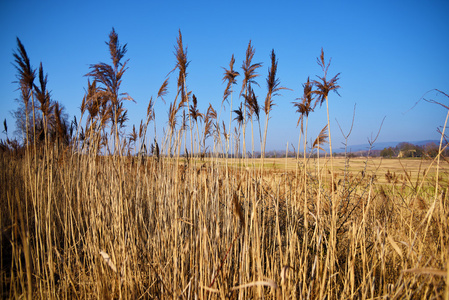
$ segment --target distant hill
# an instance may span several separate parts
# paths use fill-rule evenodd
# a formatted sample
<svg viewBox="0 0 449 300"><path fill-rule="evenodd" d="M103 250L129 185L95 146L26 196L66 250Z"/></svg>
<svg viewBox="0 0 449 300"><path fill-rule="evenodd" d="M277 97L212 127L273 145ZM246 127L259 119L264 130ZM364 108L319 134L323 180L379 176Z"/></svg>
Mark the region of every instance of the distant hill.
<svg viewBox="0 0 449 300"><path fill-rule="evenodd" d="M392 148L396 147L399 143L404 142L404 141L400 141L401 142L381 142L375 143L371 149L372 150L382 150L385 148L392 147ZM358 145L352 145L348 146L348 152L352 152L367 151L369 148L369 144L362 144ZM421 140L423 141L405 141L409 143L415 145L420 146L433 142L438 145L440 141L436 140ZM338 153L344 152L344 148L339 148L334 151Z"/></svg>
<svg viewBox="0 0 449 300"><path fill-rule="evenodd" d="M432 142L439 146L439 140L423 140L421 141L417 141L383 142L379 142L374 144L370 152L370 156L379 156L381 151L385 148L391 147L394 148L400 143L404 142L412 144L416 146L422 146ZM369 144L351 145L347 147L347 152L352 154L356 156L366 156L368 152L369 148ZM286 154L285 150L272 150L266 152L265 157L268 158L278 157L279 158L284 158ZM344 154L345 149L343 147L337 148L334 145L333 149L334 153L340 154ZM259 151L254 151L254 158L261 158L261 152ZM288 157L295 157L296 153L292 151L288 151ZM250 151L248 151L248 157L252 157ZM328 149L326 145L325 147L328 154ZM325 155L323 151L320 155ZM302 157L302 153L300 150L301 155ZM240 152L240 156L242 155Z"/></svg>

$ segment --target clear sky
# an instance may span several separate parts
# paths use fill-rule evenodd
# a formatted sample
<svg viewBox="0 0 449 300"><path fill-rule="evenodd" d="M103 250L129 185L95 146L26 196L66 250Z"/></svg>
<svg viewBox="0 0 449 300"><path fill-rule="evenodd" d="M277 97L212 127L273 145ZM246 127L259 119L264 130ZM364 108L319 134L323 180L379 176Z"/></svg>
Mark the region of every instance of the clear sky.
<svg viewBox="0 0 449 300"><path fill-rule="evenodd" d="M235 69L240 72L247 45L250 39L256 51L253 62L264 63L257 80L261 87L255 89L261 103L265 100L270 50L274 49L279 60L278 75L282 86L292 89L275 98L268 130L267 150L285 149L287 142L297 145L299 130L296 126L298 116L291 102L302 95L302 83L322 73L315 61L323 46L326 59L332 57L329 76L340 72L340 97L333 93L329 97L333 148L341 147L342 136L335 120L339 122L345 131L349 131L354 105L356 104L355 125L348 144L365 144L368 137L377 133L382 119L386 117L378 142L438 139L437 127L444 125L446 110L440 106L422 101L411 109L424 93L432 89L439 89L449 93L449 1L244 1L56 1L24 1L0 0L0 121L7 119L9 130L13 132L14 120L9 113L18 106L14 99L20 97L15 80L16 72L12 64L17 36L21 39L35 68L42 62L49 81L48 85L54 99L64 104L71 119L75 115L79 118L81 101L85 92L90 63L110 62L107 44L108 36L113 26L122 44L128 43L129 68L123 79L122 90L135 99L136 103L128 102L124 105L129 111L128 127L138 126L145 117L148 100L156 95L166 76L175 66L174 48L179 28L182 32L184 45L188 47L188 87L198 98L200 111L205 112L210 102L219 111L225 85L222 81L223 67L227 67L232 54L236 57ZM160 130L166 126L169 103L175 99L176 74L169 79L169 93L166 98L167 105L157 99L156 112L157 125ZM309 115L309 137L314 139L326 123L325 105ZM427 97L449 104L447 100L430 92ZM240 91L242 77L238 76L235 90ZM242 99L234 96L234 109ZM228 120L229 106L222 114Z"/></svg>

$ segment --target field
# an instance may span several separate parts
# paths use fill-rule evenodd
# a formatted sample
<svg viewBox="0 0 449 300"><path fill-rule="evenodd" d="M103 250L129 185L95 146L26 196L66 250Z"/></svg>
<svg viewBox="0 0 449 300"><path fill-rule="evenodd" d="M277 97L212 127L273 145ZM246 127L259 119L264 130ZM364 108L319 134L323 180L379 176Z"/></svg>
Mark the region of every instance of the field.
<svg viewBox="0 0 449 300"><path fill-rule="evenodd" d="M250 159L248 153L255 153L254 130L258 121L260 153L265 153L270 112L274 105L273 98L284 89L276 77L277 59L272 50L264 108L265 122L262 130L259 117L262 110L252 89L260 64L253 64L254 47L249 43L242 69L241 103L237 110L232 110L233 86L239 73L233 70L234 55L222 80L227 83L219 113L210 105L205 114L199 113L196 96L187 89L186 79L188 62L180 31L175 48L177 79L177 88L162 136L157 135L153 97L149 102L146 119L129 133L124 130L127 117L123 103L131 97L119 90L127 61L120 62L126 52L113 28L110 34L109 47L113 65L102 63L90 66L88 86L80 108L80 116L70 124L64 120L59 104L51 100L42 66L39 70L39 87L34 82L36 70L31 69L28 56L20 40L14 56L23 109L16 116L22 120L22 141L12 140L0 141L0 219L1 229L0 294L2 298L33 299L330 299L449 299L449 165L445 155L448 144L443 143L447 121L442 128L440 145L433 156L425 152L422 159L341 158L323 155L332 151L328 93L338 89L338 74L332 78L326 77L330 61L326 63L323 49L317 61L325 75L303 85L304 95L293 105L300 115L298 122L299 141L305 155L294 158ZM327 124L312 143L306 143L309 113L324 102L327 110ZM168 77L161 86L156 99L166 97ZM220 116L225 100L229 101L229 118ZM150 122L154 122L154 135L147 130Z"/></svg>
<svg viewBox="0 0 449 300"><path fill-rule="evenodd" d="M339 176L344 176L345 173L354 176L363 172L375 177L375 182L385 184L395 181L405 186L419 183L424 176L428 182L435 179L437 164L439 169L440 182L447 182L447 175L449 172L449 165L445 162L438 165L435 159L408 158L404 159L372 157L368 159L365 157L360 157L347 159L343 157L333 158L334 172ZM275 170L283 172L295 171L299 167L303 166L302 162L290 157L288 158L270 158L264 159L263 168L266 170ZM308 173L316 176L317 170L317 159L309 158L307 165ZM249 159L242 164L246 167L251 167L260 168L262 165L261 159ZM330 158L324 158L321 163L323 168L329 168ZM224 166L225 160L218 159L217 162ZM227 165L234 168L237 164L232 163Z"/></svg>
<svg viewBox="0 0 449 300"><path fill-rule="evenodd" d="M329 160L321 158L321 171L316 171L317 160L308 160L308 172L303 172L302 159L266 159L264 169L259 162L230 160L227 168L225 159L198 159L105 157L66 154L50 150L44 158L20 157L4 154L1 161L2 205L2 286L2 296L18 298L30 289L30 293L41 298L193 298L332 298L440 298L447 288L448 232L447 163L440 162L439 179L436 183L436 167L432 160L362 159L334 159L335 189L331 188ZM418 169L421 174L431 166L426 175L418 177Z"/></svg>

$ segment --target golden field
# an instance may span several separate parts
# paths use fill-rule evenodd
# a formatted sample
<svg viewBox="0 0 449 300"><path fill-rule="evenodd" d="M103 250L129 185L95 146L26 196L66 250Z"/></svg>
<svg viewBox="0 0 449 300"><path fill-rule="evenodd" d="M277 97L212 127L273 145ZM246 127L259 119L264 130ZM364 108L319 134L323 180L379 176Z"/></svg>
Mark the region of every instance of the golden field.
<svg viewBox="0 0 449 300"><path fill-rule="evenodd" d="M264 169L253 160L244 168L245 160L229 159L227 168L225 159L139 158L68 155L50 150L35 161L32 155L19 157L3 154L1 159L2 207L2 296L18 298L31 288L32 297L48 298L207 298L329 298L336 299L359 298L443 298L447 285L448 227L447 162L440 162L438 183L435 176L437 171L431 160L363 159L349 159L346 172L344 159L334 159L335 189L331 189L330 160L320 158L320 171L316 168L319 161L307 161L308 171L304 172L302 159L266 159ZM397 181L387 180L385 174L389 171L397 177ZM428 169L427 174L418 178L417 173Z"/></svg>
<svg viewBox="0 0 449 300"><path fill-rule="evenodd" d="M124 129L127 117L124 101L133 99L119 89L127 62L120 62L126 52L113 28L108 44L113 64L100 63L90 66L88 86L80 108L81 116L70 124L64 120L58 103L51 100L42 66L39 70L39 84L20 39L14 57L23 110L16 116L22 117L22 141L10 140L0 141L0 224L1 228L0 294L2 298L31 299L449 299L449 227L448 162L444 156L444 124L440 144L434 158L422 159L339 158L330 156L311 159L307 157L268 159L231 158L234 154L247 153L249 137L254 153L254 129L258 123L261 153L265 153L270 112L274 106L273 98L284 89L277 78L277 58L272 50L264 107L265 121L263 131L259 118L262 110L252 89L260 63L252 63L254 49L249 42L242 70L241 104L232 110L233 87L239 74L233 68L235 60L233 55L222 80L227 83L219 113L210 105L205 114L199 113L196 96L189 91L186 82L188 61L180 31L175 48L176 65L171 74L178 72L176 95L171 103L163 137L157 136L153 97L149 101L146 120L126 135ZM298 121L299 143L308 154L332 153L328 93L340 89L338 73L332 78L326 77L329 66L322 51L317 61L324 75L303 85L304 95L293 104L300 116ZM327 123L312 144L307 142L309 112L326 103ZM228 126L219 116L226 100L230 103ZM155 99L166 97L168 81L166 77ZM150 122L154 122L154 136L147 131ZM218 158L218 151L228 158Z"/></svg>

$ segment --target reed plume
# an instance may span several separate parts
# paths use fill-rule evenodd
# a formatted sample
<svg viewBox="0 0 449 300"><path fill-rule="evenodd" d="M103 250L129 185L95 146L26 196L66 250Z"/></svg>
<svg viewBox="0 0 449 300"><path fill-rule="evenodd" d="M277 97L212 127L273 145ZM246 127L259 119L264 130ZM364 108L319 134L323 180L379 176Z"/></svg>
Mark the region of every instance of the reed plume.
<svg viewBox="0 0 449 300"><path fill-rule="evenodd" d="M326 65L324 57L324 51L322 47L321 52L319 59L317 57L317 63L321 68L324 74L323 77L317 76L318 80L314 80L313 83L316 89L312 92L317 96L316 101L314 107L319 103L320 107L324 101L326 101L327 117L329 133L329 140L330 154L332 159L332 148L330 128L329 108L328 101L328 96L330 91L334 91L339 96L338 89L342 88L338 84L339 77L340 73L337 73L334 77L329 80L327 78L328 72L331 62L331 58Z"/></svg>
<svg viewBox="0 0 449 300"><path fill-rule="evenodd" d="M250 117L251 118L254 114L258 120L260 117L260 107L258 103L257 97L255 94L254 89L253 91L252 87L248 95L243 97L245 97L245 104L248 111L247 112L248 117Z"/></svg>
<svg viewBox="0 0 449 300"><path fill-rule="evenodd" d="M178 31L177 43L175 47L176 64L175 69L177 68L179 72L178 75L178 79L177 84L178 92L181 96L181 102L187 103L186 105L188 109L190 105L189 100L189 94L190 94L187 90L186 82L187 72L187 68L189 64L187 57L187 47L184 49L182 37L181 30ZM191 148L191 153L195 152L194 151L193 146L193 138L192 123L190 114L188 115L189 121L190 134Z"/></svg>
<svg viewBox="0 0 449 300"><path fill-rule="evenodd" d="M181 94L181 97L183 100L186 96L186 86L187 68L189 64L187 60L187 46L184 50L181 31L179 29L178 33L177 42L175 46L175 50L176 64L175 69L178 69L178 80L177 82L178 90Z"/></svg>
<svg viewBox="0 0 449 300"><path fill-rule="evenodd" d="M124 122L127 118L127 111L123 106L124 100L133 101L135 100L126 93L119 92L122 81L122 77L128 68L127 64L129 60L122 62L122 60L127 51L127 44L123 45L119 44L118 35L113 27L109 35L109 41L105 43L108 45L112 62L112 66L103 62L90 65L91 71L84 76L91 77L101 85L98 88L99 96L104 97L105 100L111 111L110 119L112 123L111 132L114 132L115 146L114 153L120 153L120 134L119 129L123 127Z"/></svg>
<svg viewBox="0 0 449 300"><path fill-rule="evenodd" d="M205 142L207 138L211 136L213 128L214 122L215 122L217 118L217 114L215 110L213 108L211 104L210 103L204 118L204 124L203 143L203 149L205 149Z"/></svg>
<svg viewBox="0 0 449 300"><path fill-rule="evenodd" d="M39 83L40 85L38 86L34 84L34 88L36 97L40 104L40 108L42 112L44 123L46 122L46 119L51 112L52 109L50 101L50 94L48 90L47 89L48 75L46 74L44 75L43 67L41 61L39 68Z"/></svg>
<svg viewBox="0 0 449 300"><path fill-rule="evenodd" d="M319 58L317 58L317 63L321 68L323 72L323 77L317 76L319 80L314 80L313 84L316 88L313 92L317 97L315 105L318 103L322 104L324 100L326 101L327 121L327 125L329 141L329 147L331 162L331 186L334 186L333 154L331 135L330 119L329 114L329 106L328 95L330 91L334 91L339 96L338 90L340 87L338 83L340 73L337 73L334 77L329 80L327 79L328 71L331 62L331 58L326 65L324 57L324 51L321 47L321 53Z"/></svg>
<svg viewBox="0 0 449 300"><path fill-rule="evenodd" d="M260 126L260 106L259 106L257 98L253 89L251 88L248 94L249 95L244 95L245 101L245 105L247 109L247 115L249 119L251 122L251 126L252 148L252 155L254 158L254 139L253 120L253 115L255 115L258 123L259 129L260 144L261 143L262 143L261 131Z"/></svg>
<svg viewBox="0 0 449 300"><path fill-rule="evenodd" d="M142 152L145 147L146 149L146 143L145 145L146 138L147 128L150 122L154 120L155 122L155 117L156 117L154 108L155 102L151 96L147 108L147 112L146 117L147 115L146 121L144 125L142 124L139 134L139 138L142 140L140 148L140 152ZM156 127L155 130L155 136L154 136L156 139Z"/></svg>
<svg viewBox="0 0 449 300"><path fill-rule="evenodd" d="M327 132L328 128L328 125L324 125L326 126L322 129L312 145L312 148L315 149L325 151L321 146L329 141L327 141L327 140L329 136ZM319 152L317 151L318 152L318 156L319 156Z"/></svg>
<svg viewBox="0 0 449 300"><path fill-rule="evenodd" d="M36 75L36 71L31 66L30 60L24 46L18 37L17 39L17 50L13 52L14 62L14 67L16 68L17 72L16 78L18 79L19 87L21 91L22 100L24 104L25 112L26 143L28 147L31 137L31 133L29 131L29 117L28 113L30 109L30 97L31 99L31 108L33 115L33 141L35 137L35 118L34 101L33 90L34 82Z"/></svg>
<svg viewBox="0 0 449 300"><path fill-rule="evenodd" d="M194 121L196 125L197 131L197 137L199 142L199 134L198 119L201 121L202 118L204 118L204 114L200 113L197 107L197 98L194 93L193 95L192 93L192 105L190 105L189 114L191 118L193 118Z"/></svg>
<svg viewBox="0 0 449 300"><path fill-rule="evenodd" d="M303 96L299 98L296 98L297 102L293 102L294 106L298 109L295 111L301 115L298 119L297 124L298 127L301 123L301 131L304 131L303 125L304 117L308 118L309 114L309 113L314 111L314 108L312 107L312 103L314 99L313 94L314 94L312 90L313 86L312 82L310 82L310 78L308 77L306 82L303 86Z"/></svg>
<svg viewBox="0 0 449 300"><path fill-rule="evenodd" d="M242 65L243 74L244 76L242 84L242 88L240 92L240 95L244 96L245 102L248 97L252 84L257 85L259 84L254 79L260 75L255 72L263 65L260 63L256 63L252 64L252 60L255 54L255 50L251 44L251 41L249 41L246 53L245 59ZM243 128L243 150L245 157L246 155L246 104L243 107L243 121L241 125Z"/></svg>
<svg viewBox="0 0 449 300"><path fill-rule="evenodd" d="M236 82L236 77L239 76L239 73L233 69L233 68L235 61L234 54L233 54L230 61L229 65L229 69L223 68L225 70L223 79L223 83L227 81L227 85L223 96L223 102L228 99L228 97L232 94L233 90L232 89L232 85L234 85L238 82ZM232 99L231 101L231 111L232 109Z"/></svg>
<svg viewBox="0 0 449 300"><path fill-rule="evenodd" d="M274 104L273 99L274 96L279 95L280 90L286 90L287 88L280 86L280 80L276 77L277 73L278 61L275 54L274 49L272 49L270 56L271 61L271 65L268 72L268 76L266 80L267 86L268 91L265 100L264 110L266 115L265 127L264 134L262 154L263 159L265 155L265 151L267 134L269 115L271 111Z"/></svg>
<svg viewBox="0 0 449 300"><path fill-rule="evenodd" d="M297 101L292 104L297 108L296 112L300 113L300 117L298 119L297 126L301 124L299 137L298 142L298 154L297 158L299 158L299 152L301 140L301 134L304 133L303 157L303 161L304 171L307 167L306 155L307 151L307 144L308 122L309 115L313 110L312 103L314 99L314 94L312 93L313 85L308 76L307 81L303 86L303 96L296 99ZM305 199L307 199L307 189L305 185L304 187L305 195ZM307 202L305 201L304 207L304 211L307 212ZM304 120L304 116L306 119L306 127L304 132L304 125L303 127ZM304 172L304 186L306 183L306 172ZM307 219L307 215L305 212L304 219ZM298 175L298 167L296 170L297 177Z"/></svg>
<svg viewBox="0 0 449 300"><path fill-rule="evenodd" d="M70 140L70 136L68 130L68 125L65 120L66 119L62 117L63 113L63 108L57 100L54 104L54 110L53 108L55 122L54 129L58 140L64 145L68 145Z"/></svg>
<svg viewBox="0 0 449 300"><path fill-rule="evenodd" d="M168 91L168 79L169 81L168 77L163 83L160 88L158 92L157 98L161 98L161 99L164 103L164 104L166 103L164 97L165 96L167 95Z"/></svg>
<svg viewBox="0 0 449 300"><path fill-rule="evenodd" d="M342 88L338 84L340 73L337 73L334 77L329 80L327 79L327 75L332 59L329 59L327 65L324 58L324 51L322 47L321 52L319 59L317 57L317 63L321 68L324 74L323 77L317 76L318 80L314 80L313 85L317 88L312 92L318 96L315 103L314 109L318 103L321 106L324 101L327 101L328 95L330 91L334 91L339 97L338 89Z"/></svg>
<svg viewBox="0 0 449 300"><path fill-rule="evenodd" d="M233 93L232 86L237 84L236 79L236 77L240 75L239 74L238 72L234 70L234 66L235 60L234 55L233 53L229 64L229 69L227 69L223 67L224 71L223 82L227 82L227 85L224 92L220 112L220 116L221 114L221 110L225 101L226 101L231 104L230 105L230 109L229 128L231 128L232 120L232 113L233 99L232 95ZM225 136L226 143L225 152L226 150L226 155L228 155L229 146L231 142L232 141ZM230 102L228 99L230 95Z"/></svg>
<svg viewBox="0 0 449 300"><path fill-rule="evenodd" d="M251 44L250 40L247 49L245 59L242 65L243 74L244 76L242 84L242 88L240 92L240 94L242 94L249 89L249 86L253 84L258 85L258 83L254 79L260 75L256 73L256 72L258 68L262 67L262 63L258 63L252 64L252 60L254 56L255 52L255 50Z"/></svg>
<svg viewBox="0 0 449 300"><path fill-rule="evenodd" d="M241 103L238 109L233 111L236 115L237 116L233 119L236 120L238 123L240 128L243 124L244 120L243 114L244 116L242 105L242 103Z"/></svg>

